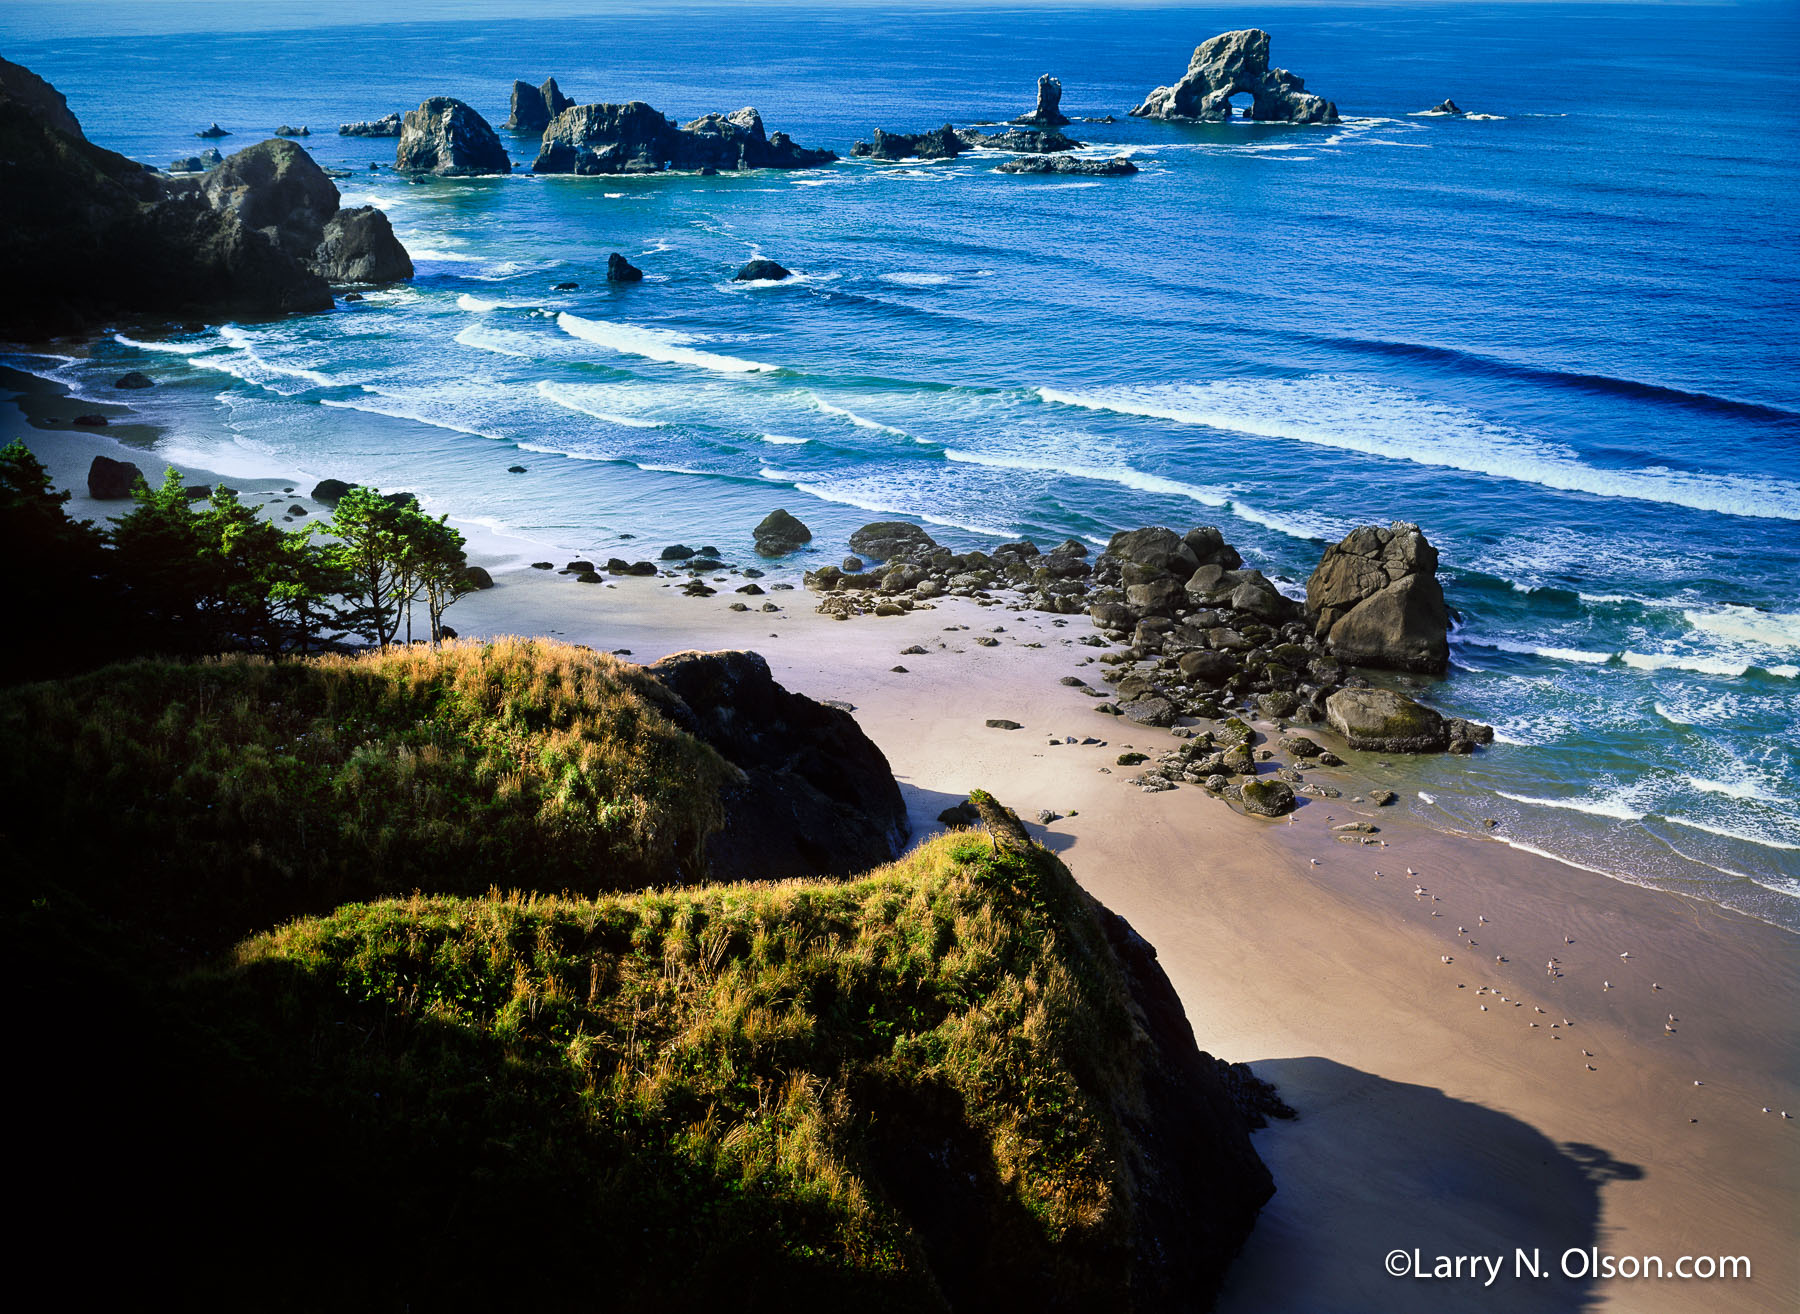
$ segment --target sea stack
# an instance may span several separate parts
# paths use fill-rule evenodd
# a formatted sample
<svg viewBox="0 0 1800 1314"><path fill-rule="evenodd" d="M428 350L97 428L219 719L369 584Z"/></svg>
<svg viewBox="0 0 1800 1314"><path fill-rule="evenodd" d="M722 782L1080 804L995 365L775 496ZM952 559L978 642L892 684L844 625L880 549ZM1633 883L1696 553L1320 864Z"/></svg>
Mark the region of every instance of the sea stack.
<svg viewBox="0 0 1800 1314"><path fill-rule="evenodd" d="M465 176L509 173L512 165L493 128L477 111L458 99L442 96L429 98L404 116L395 162L396 170L442 176Z"/></svg>
<svg viewBox="0 0 1800 1314"><path fill-rule="evenodd" d="M541 135L552 119L566 109L573 107L575 102L560 91L555 80L552 76L535 88L525 81L515 81L512 86L510 116L502 126L508 130Z"/></svg>
<svg viewBox="0 0 1800 1314"><path fill-rule="evenodd" d="M1048 74L1044 74L1039 77L1037 85L1037 99L1033 110L1012 120L1013 124L1048 127L1067 125L1071 120L1059 110L1063 87L1060 80Z"/></svg>
<svg viewBox="0 0 1800 1314"><path fill-rule="evenodd" d="M709 114L681 126L642 101L574 106L559 113L546 128L533 172L590 175L635 174L676 170L693 172L807 168L837 160L835 152L800 147L784 132L767 133L757 110L747 107L727 115Z"/></svg>
<svg viewBox="0 0 1800 1314"><path fill-rule="evenodd" d="M1288 71L1269 67L1270 35L1260 29L1246 29L1217 35L1195 49L1184 77L1174 85L1155 88L1131 114L1138 117L1178 122L1222 122L1232 117L1231 95L1247 92L1253 98L1248 117L1258 122L1335 123L1339 121L1336 105L1304 90L1304 80Z"/></svg>

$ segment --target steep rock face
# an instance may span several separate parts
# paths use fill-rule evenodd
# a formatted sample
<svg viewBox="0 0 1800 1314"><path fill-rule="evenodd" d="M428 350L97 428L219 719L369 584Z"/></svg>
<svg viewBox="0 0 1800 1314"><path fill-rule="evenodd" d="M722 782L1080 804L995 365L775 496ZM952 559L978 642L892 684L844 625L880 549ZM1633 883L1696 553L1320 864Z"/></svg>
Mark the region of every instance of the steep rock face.
<svg viewBox="0 0 1800 1314"><path fill-rule="evenodd" d="M768 879L862 872L898 857L909 833L906 809L886 759L849 714L786 690L774 681L764 657L752 652L685 652L666 657L648 668L652 677L681 700L673 715L743 772L742 782L722 790L726 824L708 843L707 858L712 879Z"/></svg>
<svg viewBox="0 0 1800 1314"><path fill-rule="evenodd" d="M1307 584L1306 608L1316 636L1327 643L1342 660L1358 665L1440 674L1448 668L1448 611L1436 574L1438 555L1415 524L1396 522L1388 528L1361 526L1326 552Z"/></svg>
<svg viewBox="0 0 1800 1314"><path fill-rule="evenodd" d="M1048 74L1043 74L1038 78L1036 103L1033 110L1012 120L1014 124L1051 127L1060 126L1070 122L1069 118L1061 112L1060 105L1063 89L1060 80Z"/></svg>
<svg viewBox="0 0 1800 1314"><path fill-rule="evenodd" d="M533 172L596 175L683 171L813 167L836 159L834 152L799 147L784 132L767 133L757 110L745 107L728 115L710 114L681 126L643 102L573 106L556 115L546 130Z"/></svg>
<svg viewBox="0 0 1800 1314"><path fill-rule="evenodd" d="M890 133L878 128L873 131L873 142L856 142L851 153L858 157L895 161L915 158L924 159L955 158L965 145L951 124L945 123L941 128L918 134Z"/></svg>
<svg viewBox="0 0 1800 1314"><path fill-rule="evenodd" d="M445 176L465 176L508 173L512 165L494 130L481 115L465 103L452 97L431 97L404 116L395 162L396 170Z"/></svg>
<svg viewBox="0 0 1800 1314"><path fill-rule="evenodd" d="M508 130L541 134L551 120L564 110L573 107L575 102L560 91L555 80L553 76L536 88L523 81L515 81L512 86L510 116L502 126Z"/></svg>
<svg viewBox="0 0 1800 1314"><path fill-rule="evenodd" d="M1269 67L1270 34L1255 28L1216 35L1195 49L1184 77L1174 85L1155 88L1141 105L1131 111L1133 116L1178 121L1221 121L1231 118L1230 96L1248 92L1254 100L1248 117L1260 122L1335 123L1339 118L1334 104L1304 90L1304 80L1288 71Z"/></svg>
<svg viewBox="0 0 1800 1314"><path fill-rule="evenodd" d="M47 127L79 140L86 140L75 114L68 109L66 98L50 84L25 67L0 58L0 99L11 102L38 119Z"/></svg>
<svg viewBox="0 0 1800 1314"><path fill-rule="evenodd" d="M315 268L330 283L378 284L410 280L415 272L409 254L394 233L385 211L366 206L340 210L328 222L314 256Z"/></svg>
<svg viewBox="0 0 1800 1314"><path fill-rule="evenodd" d="M223 160L203 178L167 179L54 125L58 117L0 90L0 227L10 239L0 245L0 281L9 291L0 312L0 338L29 339L75 331L119 313L254 317L327 308L333 303L327 281L344 261L372 260L371 268L387 275L410 265L397 241L375 241L386 222L343 226L325 259L320 250L338 207L337 189L301 148L285 139L260 143ZM21 77L7 79L46 99Z"/></svg>

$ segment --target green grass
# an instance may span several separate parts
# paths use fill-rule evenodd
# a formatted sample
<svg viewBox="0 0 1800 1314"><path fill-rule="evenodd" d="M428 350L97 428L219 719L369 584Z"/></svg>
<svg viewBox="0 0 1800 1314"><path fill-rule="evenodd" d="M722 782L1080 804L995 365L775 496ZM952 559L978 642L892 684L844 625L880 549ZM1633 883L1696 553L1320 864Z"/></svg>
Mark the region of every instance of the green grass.
<svg viewBox="0 0 1800 1314"><path fill-rule="evenodd" d="M570 645L511 639L276 663L243 655L199 663L145 660L69 680L0 690L0 795L30 827L7 826L17 860L79 875L73 885L176 932L214 943L295 914L416 889L480 894L493 884L553 892L593 892L703 877L703 842L722 822L717 791L737 770L667 717L669 695L637 668Z"/></svg>

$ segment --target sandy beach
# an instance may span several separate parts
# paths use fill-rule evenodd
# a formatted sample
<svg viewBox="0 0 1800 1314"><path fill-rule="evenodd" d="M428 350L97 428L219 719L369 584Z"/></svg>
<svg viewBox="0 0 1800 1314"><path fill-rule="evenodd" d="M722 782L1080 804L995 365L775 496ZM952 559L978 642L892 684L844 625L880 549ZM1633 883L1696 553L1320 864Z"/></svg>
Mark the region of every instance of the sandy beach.
<svg viewBox="0 0 1800 1314"><path fill-rule="evenodd" d="M1308 774L1343 791L1276 822L1243 815L1195 786L1145 794L1115 758L1129 748L1153 754L1178 742L1167 733L1094 713L1095 699L1058 679L1073 674L1098 685L1090 622L950 598L899 617L834 621L800 587L744 597L729 573L713 598L686 598L669 579L622 579L595 586L528 566L557 552L468 526L472 561L494 571L497 587L460 600L446 618L464 637L540 633L649 661L681 649L750 648L763 653L783 685L816 698L844 700L893 765L919 837L935 832L939 811L982 786L1016 809L1086 887L1154 944L1205 1050L1253 1065L1300 1113L1254 1138L1279 1187L1229 1280L1221 1310L1790 1310L1800 1294L1800 1010L1800 954L1790 933L1676 894L1642 888L1487 840L1436 831L1402 803L1382 809L1356 800L1384 779L1381 762L1309 729L1348 763ZM0 441L22 436L75 498L70 513L96 520L128 508L85 498L85 471L95 453L135 459L154 480L162 466L124 408L36 390L0 407ZM280 475L227 481L277 514L295 501L326 514ZM1683 1256L1747 1256L1751 1277L1675 1279ZM1596 1278L1584 1270L1596 1258L1657 1257L1672 1276ZM1439 1256L1464 1257L1463 1277L1390 1276L1392 1251L1430 1267ZM799 564L769 562L760 585L799 584ZM1331 827L1364 819L1380 827L1375 845ZM67 421L90 411L113 415L108 429L74 429ZM1468 1276L1468 1256L1499 1260L1498 1277ZM806 565L833 560L843 545L823 544ZM1535 1249L1544 1277L1519 1268ZM206 470L183 470L189 482L216 482Z"/></svg>

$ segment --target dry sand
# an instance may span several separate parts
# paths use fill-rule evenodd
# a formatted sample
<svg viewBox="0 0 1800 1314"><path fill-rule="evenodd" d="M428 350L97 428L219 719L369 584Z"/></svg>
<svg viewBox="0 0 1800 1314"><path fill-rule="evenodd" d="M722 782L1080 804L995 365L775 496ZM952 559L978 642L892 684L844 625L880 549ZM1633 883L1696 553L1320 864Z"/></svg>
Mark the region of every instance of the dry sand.
<svg viewBox="0 0 1800 1314"><path fill-rule="evenodd" d="M1155 944L1204 1049L1253 1064L1301 1114L1255 1136L1279 1188L1229 1277L1223 1311L1625 1310L1792 1311L1800 1294L1800 1008L1800 940L1786 932L1675 894L1647 890L1479 838L1439 833L1403 811L1352 802L1376 776L1373 760L1347 751L1348 767L1309 774L1344 791L1276 822L1245 816L1194 786L1146 795L1114 760L1128 746L1153 753L1175 739L1093 711L1095 700L1057 680L1072 673L1100 686L1088 622L951 599L907 616L839 622L817 614L802 589L740 598L732 575L712 599L686 598L660 578L587 585L519 563L566 555L472 532L472 559L495 570L498 587L459 601L447 619L465 635L546 634L649 661L679 649L741 647L762 652L783 684L814 697L844 700L893 765L919 835L937 830L936 813L980 785L1032 820L1041 808L1072 815L1032 830L1066 858L1079 881ZM0 410L0 440L25 435L63 487L81 488L93 453L119 454L113 431L69 431L55 418L102 407L34 394L29 429L17 409ZM1748 1256L1752 1278L1700 1280L1564 1277L1564 1251L1610 1256ZM1385 1259L1393 1252L1502 1258L1501 1275L1425 1280L1388 1276ZM1332 823L1374 820L1385 848L1335 839ZM1539 1250L1546 1278L1514 1275L1517 1249ZM248 492L277 493L289 480L230 480ZM119 514L120 505L74 501L76 515ZM1105 745L1049 744L1066 736L1101 738ZM1020 731L986 728L988 717L1019 721ZM792 566L759 582L798 581Z"/></svg>

